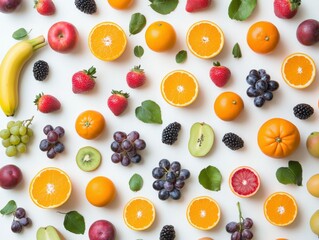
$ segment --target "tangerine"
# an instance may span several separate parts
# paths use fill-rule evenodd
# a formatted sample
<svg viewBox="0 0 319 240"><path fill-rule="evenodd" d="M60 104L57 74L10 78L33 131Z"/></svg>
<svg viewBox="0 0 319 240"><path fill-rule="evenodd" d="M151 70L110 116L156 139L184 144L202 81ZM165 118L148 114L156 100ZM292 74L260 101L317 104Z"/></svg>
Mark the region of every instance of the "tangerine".
<svg viewBox="0 0 319 240"><path fill-rule="evenodd" d="M87 110L81 113L80 113L75 122L75 127L77 134L83 138L90 140L95 138L99 136L103 130L105 126L105 120L102 114L96 111L92 110Z"/></svg>
<svg viewBox="0 0 319 240"><path fill-rule="evenodd" d="M126 9L130 7L134 0L108 0L109 5L113 8L119 10L121 10Z"/></svg>
<svg viewBox="0 0 319 240"><path fill-rule="evenodd" d="M214 110L216 115L221 119L225 121L229 121L233 120L239 116L239 115L242 111L244 107L244 103L241 97L237 94L233 92L223 92L215 99L214 106Z"/></svg>

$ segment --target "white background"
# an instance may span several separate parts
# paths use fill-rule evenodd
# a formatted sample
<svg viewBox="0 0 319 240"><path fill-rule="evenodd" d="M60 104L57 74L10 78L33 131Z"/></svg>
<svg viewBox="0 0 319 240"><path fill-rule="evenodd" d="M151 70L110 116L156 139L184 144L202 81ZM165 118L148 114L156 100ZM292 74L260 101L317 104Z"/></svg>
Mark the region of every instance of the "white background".
<svg viewBox="0 0 319 240"><path fill-rule="evenodd" d="M223 229L227 222L238 219L236 204L240 200L244 216L253 217L255 224L253 228L254 239L273 239L284 236L290 240L318 239L310 230L309 223L310 216L319 208L319 200L313 197L307 192L306 183L310 176L319 172L318 160L309 155L305 146L306 137L313 131L318 131L318 79L306 90L296 90L285 84L281 76L280 68L284 57L295 52L303 52L308 54L318 63L318 44L311 47L302 46L297 40L295 34L298 24L306 19L318 17L319 2L315 0L303 1L297 15L292 20L283 20L276 17L273 12L273 1L258 1L258 5L250 18L242 22L232 20L228 17L227 10L230 1L212 1L212 6L204 11L192 14L185 12L185 1L181 1L176 10L170 14L165 16L152 11L147 0L136 0L131 9L119 11L111 8L106 0L97 0L98 12L93 15L86 15L75 8L74 1L55 0L57 11L54 16L47 17L39 15L33 7L33 1L24 1L18 10L10 14L0 14L0 59L16 41L11 36L14 31L21 27L31 29L30 38L43 34L46 38L48 30L53 23L60 21L72 22L78 29L79 41L75 50L67 54L62 54L55 52L47 46L37 52L25 66L21 74L20 85L20 107L13 119L0 114L0 128L4 128L9 120L22 120L35 116L32 127L35 133L27 153L15 158L8 158L1 146L0 153L1 166L12 163L20 166L24 176L23 182L13 190L0 189L0 207L4 206L11 198L24 208L34 223L30 228L25 228L21 234L15 234L10 231L11 217L0 217L1 239L11 240L20 239L35 239L36 230L41 226L54 225L67 240L88 239L88 228L97 219L106 219L112 222L117 230L117 240L133 240L137 239L150 240L158 239L161 228L166 224L174 224L176 231L176 240L189 240L209 236L217 240L230 239L230 235ZM49 166L59 167L68 173L73 183L73 190L69 201L60 208L48 210L38 208L31 200L28 193L29 184L33 176L41 169ZM262 154L257 145L257 132L262 123L273 117L282 117L294 123L299 129L301 136L301 143L296 152L286 159L272 159ZM198 59L189 52L187 61L182 64L175 63L175 54L180 50L187 49L185 38L188 27L195 22L204 19L214 21L223 29L225 36L225 45L220 55L211 60ZM90 52L87 42L88 35L93 26L103 21L113 21L122 26L128 37L128 45L124 55L114 62L103 62L95 58ZM156 191L151 188L153 180L151 172L161 158L180 161L183 167L191 170L191 176L182 192L182 198L177 201L172 200L162 201L158 199ZM174 108L163 100L159 88L162 78L169 72L176 69L188 70L196 76L199 82L200 90L197 100L191 106L184 108ZM136 12L142 12L147 18L147 26L154 21L161 20L171 22L177 33L177 42L173 50L163 53L155 53L147 48L144 38L145 29L139 34L129 37L128 26L131 15ZM129 132L136 129L147 144L147 148L142 152L143 160L140 164L127 167L114 164L110 161L112 134L118 130ZM298 216L294 223L287 227L276 227L267 222L263 214L263 204L266 197L276 191L285 191L291 193L296 199L299 209ZM219 223L214 229L205 232L193 228L187 221L185 214L187 205L193 198L202 195L209 195L219 203L221 210L221 218ZM123 207L132 197L143 196L152 200L156 208L156 219L152 227L145 231L139 232L133 231L126 227L122 218ZM250 25L259 20L268 20L276 25L280 33L280 41L275 51L267 55L258 55L250 50L246 42L246 33ZM281 86L274 94L274 99L260 108L255 107L251 98L247 97L246 92L248 85L245 80L247 73L254 68L264 68ZM233 169L242 165L248 165L256 169L261 178L261 187L256 195L247 199L240 199L231 192L228 186L228 176ZM190 126L196 122L206 122L215 129L215 144L210 154L202 158L193 158L187 148ZM106 176L113 180L117 189L116 199L110 205L100 208L90 205L85 198L85 187L89 180L98 175ZM74 128L74 122L79 113L88 109L100 110L106 120L106 129L97 140L84 140L77 135ZM214 98L223 91L234 91L244 99L245 109L238 118L231 122L224 122L217 118L213 110ZM51 161L37 146L44 137L41 129L47 124L65 127L66 135L62 140L66 148L65 152ZM97 83L95 89L89 93L76 95L71 91L71 78L74 72L93 66L97 68ZM93 146L101 151L103 158L102 164L98 170L88 173L81 171L75 163L75 156L79 148L88 145ZM288 160L299 160L303 167L303 187L281 185L276 179L275 172L280 166L287 166ZM134 110L143 101L149 99L156 101L162 108L163 125L141 123L135 116ZM204 189L199 183L197 178L200 170L212 164L221 170L223 178L221 191L215 192ZM130 95L128 108L121 116L115 117L108 108L106 102L112 89L128 91ZM85 217L86 231L84 235L74 235L63 228L63 216L57 212L66 212L76 210ZM37 111L33 103L36 94L41 92L54 95L62 102L61 111L49 114L44 114ZM212 64L216 60L229 67L232 73L229 83L223 88L217 88L211 81L208 74ZM147 83L140 89L131 89L126 85L125 77L128 70L139 63L144 68L147 76ZM172 146L161 144L161 133L164 127L174 121L179 121L182 126L178 141ZM238 151L231 151L221 141L223 134L232 131L244 139L245 147ZM36 81L32 74L33 63L41 59L47 61L50 66L49 78L42 82ZM303 121L294 117L292 108L303 101L314 107L315 113L310 119ZM138 192L133 192L129 189L128 182L133 173L138 173L144 178L144 187ZM231 53L232 48L237 41L240 45L244 56L240 59L234 59ZM133 55L133 47L141 44L146 51L140 60Z"/></svg>

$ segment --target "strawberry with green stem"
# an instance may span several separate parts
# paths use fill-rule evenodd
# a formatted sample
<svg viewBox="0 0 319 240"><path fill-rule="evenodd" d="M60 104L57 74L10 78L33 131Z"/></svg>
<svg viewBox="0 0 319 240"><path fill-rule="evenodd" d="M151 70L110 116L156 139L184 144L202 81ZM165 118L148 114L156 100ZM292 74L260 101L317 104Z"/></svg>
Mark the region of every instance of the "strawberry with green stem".
<svg viewBox="0 0 319 240"><path fill-rule="evenodd" d="M38 110L43 113L50 113L58 110L61 108L61 104L59 100L55 97L51 95L41 93L37 95L35 100L34 101L35 105L36 105Z"/></svg>
<svg viewBox="0 0 319 240"><path fill-rule="evenodd" d="M145 84L146 78L145 73L143 68L142 70L140 65L137 66L133 66L135 67L133 68L127 73L126 78L127 83L129 87L133 88L137 88Z"/></svg>
<svg viewBox="0 0 319 240"><path fill-rule="evenodd" d="M96 72L96 68L92 66L92 67L87 70L85 70L79 71L73 74L72 79L72 90L75 94L87 92L93 89L95 85L95 80L96 76L94 75Z"/></svg>
<svg viewBox="0 0 319 240"><path fill-rule="evenodd" d="M293 18L296 14L301 3L301 0L274 0L274 11L275 15L279 18L285 19L289 19Z"/></svg>
<svg viewBox="0 0 319 240"><path fill-rule="evenodd" d="M209 74L211 79L217 87L222 87L227 83L231 76L231 73L229 69L225 66L221 66L221 65L218 61L213 63L214 66L211 68Z"/></svg>
<svg viewBox="0 0 319 240"><path fill-rule="evenodd" d="M113 94L108 98L107 103L107 104L109 108L113 113L116 116L118 116L124 112L128 105L128 101L129 95L128 93L121 92L123 91L112 90L111 94Z"/></svg>

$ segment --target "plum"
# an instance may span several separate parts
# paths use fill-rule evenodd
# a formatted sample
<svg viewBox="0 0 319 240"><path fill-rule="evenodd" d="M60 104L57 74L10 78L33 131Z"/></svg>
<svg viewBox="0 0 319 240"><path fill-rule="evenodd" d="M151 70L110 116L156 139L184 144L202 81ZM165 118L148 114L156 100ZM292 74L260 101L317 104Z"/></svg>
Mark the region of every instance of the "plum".
<svg viewBox="0 0 319 240"><path fill-rule="evenodd" d="M302 44L308 46L312 45L319 41L319 23L317 20L313 19L308 19L300 23L297 29L296 34L298 41Z"/></svg>
<svg viewBox="0 0 319 240"><path fill-rule="evenodd" d="M21 182L22 178L22 173L20 169L20 168L15 165L11 164L3 166L0 170L0 187L4 188L5 189L11 189L15 187Z"/></svg>
<svg viewBox="0 0 319 240"><path fill-rule="evenodd" d="M88 234L90 240L114 240L115 238L116 231L114 225L110 222L106 220L97 220L90 226Z"/></svg>
<svg viewBox="0 0 319 240"><path fill-rule="evenodd" d="M0 12L7 13L13 12L21 3L22 0L0 0Z"/></svg>

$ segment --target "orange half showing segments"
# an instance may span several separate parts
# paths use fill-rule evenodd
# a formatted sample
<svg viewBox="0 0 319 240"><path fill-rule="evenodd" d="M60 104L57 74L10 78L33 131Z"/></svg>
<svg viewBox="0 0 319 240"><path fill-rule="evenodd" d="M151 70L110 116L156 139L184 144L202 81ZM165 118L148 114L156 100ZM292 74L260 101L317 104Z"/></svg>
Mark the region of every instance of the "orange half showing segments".
<svg viewBox="0 0 319 240"><path fill-rule="evenodd" d="M94 26L89 35L88 41L89 47L93 55L101 60L106 61L112 61L120 57L124 52L126 48L127 43L127 39L126 35L124 31L120 26L113 22L102 22Z"/></svg>
<svg viewBox="0 0 319 240"><path fill-rule="evenodd" d="M213 22L205 20L203 20L193 24L189 29L187 33L186 40L187 45L190 51L196 56L200 58L207 59L212 58L218 55L221 51L224 45L224 36L223 32L219 26Z"/></svg>
<svg viewBox="0 0 319 240"><path fill-rule="evenodd" d="M29 191L30 196L33 202L38 206L42 208L56 208L64 204L69 198L71 193L72 187L71 182L69 176L65 172L60 169L52 167L48 167L43 169L39 172L36 175L32 180L30 184Z"/></svg>

